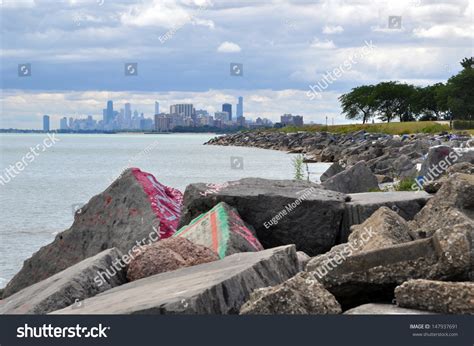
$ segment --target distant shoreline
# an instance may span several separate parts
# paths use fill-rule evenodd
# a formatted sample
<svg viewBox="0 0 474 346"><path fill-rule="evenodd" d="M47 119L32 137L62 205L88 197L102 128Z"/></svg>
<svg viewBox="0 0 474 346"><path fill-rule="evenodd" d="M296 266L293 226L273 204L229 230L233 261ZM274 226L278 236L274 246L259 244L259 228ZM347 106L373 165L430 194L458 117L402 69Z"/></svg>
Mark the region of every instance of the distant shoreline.
<svg viewBox="0 0 474 346"><path fill-rule="evenodd" d="M224 132L220 133L215 132L211 131L205 132L163 132L141 131L118 131L114 132L108 131L63 131L55 130L46 132L41 130L20 130L16 129L14 130L10 130L0 129L0 134L45 134L49 133L66 134L122 134L127 135L125 134L145 135L182 134L224 134Z"/></svg>

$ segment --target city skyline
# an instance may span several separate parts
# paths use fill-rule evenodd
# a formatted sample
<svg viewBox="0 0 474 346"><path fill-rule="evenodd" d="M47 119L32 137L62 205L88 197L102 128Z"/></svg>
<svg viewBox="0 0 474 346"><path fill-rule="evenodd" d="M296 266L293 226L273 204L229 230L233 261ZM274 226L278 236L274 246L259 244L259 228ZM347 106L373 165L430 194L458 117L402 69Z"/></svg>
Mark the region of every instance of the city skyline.
<svg viewBox="0 0 474 346"><path fill-rule="evenodd" d="M211 2L207 0L125 1L70 0L58 3L39 0L3 1L0 6L2 17L2 84L0 128L38 128L44 114L51 115L51 123L57 123L64 114L101 116L100 111L107 100L112 99L119 103L133 102L145 113L152 114L157 100L167 105L193 102L198 110L208 107L211 113L217 112L223 103L231 103L236 114L234 95L243 95L250 116L262 115L276 122L283 113L301 114L309 121L323 123L327 115L338 123L348 122L340 113L339 96L356 86L393 79L417 85L426 85L445 81L460 70L459 60L472 54L473 25L472 20L473 3L466 0L401 0L396 2L385 0L324 0L307 3L295 0L239 3L232 1ZM318 95L307 95L314 85L323 86ZM368 44L373 48L366 54L357 54ZM348 68L333 72L348 61L352 61ZM392 26L389 18L397 18ZM274 15L268 16L270 9Z"/></svg>
<svg viewBox="0 0 474 346"><path fill-rule="evenodd" d="M102 111L102 119L96 120L93 115L88 115L76 117L72 117L64 116L59 119L59 126L56 128L62 131L125 131L129 130L150 131L168 131L172 130L176 127L197 127L208 126L220 128L245 127L272 126L273 122L266 118L257 116L255 119L244 116L243 97L239 96L235 105L236 111L235 116L232 116L232 104L226 103L221 105L222 111L218 111L213 114L206 109L196 109L192 103L184 104L173 104L169 105L169 113L160 112L160 101L154 101L154 113L152 113L151 118L144 113L133 107L131 102L124 103L122 107L112 100L107 100L106 107ZM50 115L43 115L43 131L48 132L50 129ZM282 123L286 124L293 124L292 120L288 121L284 120L286 116L292 118L291 114L284 114L281 118ZM294 125L302 125L304 119L300 116L294 117L301 120Z"/></svg>

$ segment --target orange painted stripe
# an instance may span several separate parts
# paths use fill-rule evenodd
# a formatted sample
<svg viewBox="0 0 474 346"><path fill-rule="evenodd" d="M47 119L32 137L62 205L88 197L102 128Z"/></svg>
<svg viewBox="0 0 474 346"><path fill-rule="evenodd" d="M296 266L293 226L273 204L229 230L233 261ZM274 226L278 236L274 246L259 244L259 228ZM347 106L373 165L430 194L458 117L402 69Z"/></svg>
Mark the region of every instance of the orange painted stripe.
<svg viewBox="0 0 474 346"><path fill-rule="evenodd" d="M212 245L215 252L218 253L218 245L217 226L216 215L215 211L212 211L210 217L211 228L212 238Z"/></svg>

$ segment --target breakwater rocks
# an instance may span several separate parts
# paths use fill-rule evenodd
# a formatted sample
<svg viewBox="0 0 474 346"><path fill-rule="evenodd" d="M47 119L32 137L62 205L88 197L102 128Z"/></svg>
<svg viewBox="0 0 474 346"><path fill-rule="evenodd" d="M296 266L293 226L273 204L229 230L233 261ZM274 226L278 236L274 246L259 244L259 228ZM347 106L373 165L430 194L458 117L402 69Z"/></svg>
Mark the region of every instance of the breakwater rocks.
<svg viewBox="0 0 474 346"><path fill-rule="evenodd" d="M346 134L334 134L326 132L311 133L307 132L289 133L261 131L232 134L216 137L205 143L209 145L240 146L253 147L286 151L292 153L304 153L308 162L337 162L343 167L353 166L360 161L364 161L369 169L375 174L395 178L415 177L416 173L416 165L426 162L422 170L422 175L426 175L431 168L457 148L465 148L472 144L471 136L418 134L397 136L360 131ZM456 162L466 161L474 163L474 151L469 153L460 153L459 157L455 159L455 153L450 155ZM430 147L441 146L445 147L429 154ZM337 169L334 173L340 173ZM428 155L428 160L424 159Z"/></svg>
<svg viewBox="0 0 474 346"><path fill-rule="evenodd" d="M92 198L76 216L73 225L32 256L7 286L0 304L0 314L329 314L474 313L474 178L471 166L462 165L459 169L443 176L438 191L433 196L425 192L372 192L348 194L331 190L319 184L302 181L247 178L222 184L190 184L183 194L160 183L152 175L135 168L126 171L102 193Z"/></svg>

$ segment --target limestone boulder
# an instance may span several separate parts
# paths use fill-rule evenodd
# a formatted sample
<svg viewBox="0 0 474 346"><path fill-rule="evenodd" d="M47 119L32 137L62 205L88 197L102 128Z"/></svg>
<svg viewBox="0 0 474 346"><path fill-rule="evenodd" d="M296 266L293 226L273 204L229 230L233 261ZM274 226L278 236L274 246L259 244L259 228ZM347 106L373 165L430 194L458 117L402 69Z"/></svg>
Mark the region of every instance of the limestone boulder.
<svg viewBox="0 0 474 346"><path fill-rule="evenodd" d="M322 182L323 182L335 175L343 171L344 171L344 169L338 162L334 163L321 175L320 180Z"/></svg>
<svg viewBox="0 0 474 346"><path fill-rule="evenodd" d="M242 307L240 311L241 315L259 314L260 315L293 314L337 314L341 313L341 308L334 296L330 293L309 273L303 272L277 286L257 289L251 294L250 298Z"/></svg>
<svg viewBox="0 0 474 346"><path fill-rule="evenodd" d="M114 247L127 254L137 243L144 244L171 236L177 229L182 201L182 195L179 191L159 183L153 175L142 171L137 168L132 168L127 170L103 192L95 196L84 206L76 212L72 226L67 230L58 234L53 242L41 248L28 259L24 263L22 268L7 285L4 292L4 297L9 296L28 286L45 279L87 258L95 255L106 249Z"/></svg>
<svg viewBox="0 0 474 346"><path fill-rule="evenodd" d="M399 244L374 250L350 254L339 255L335 260L328 259L316 261L311 260L307 266L307 271L311 271L324 286L333 294L343 307L348 308L375 301L391 301L393 297L393 291L396 286L410 279L457 280L467 277L470 269L471 245L470 236L467 231L460 228L449 229L445 228L437 231L432 237Z"/></svg>
<svg viewBox="0 0 474 346"><path fill-rule="evenodd" d="M117 248L111 248L84 260L48 278L23 289L3 300L0 300L0 314L46 314L50 312L70 306L73 314L83 308L85 299L106 291L126 283L126 264L122 260L122 254Z"/></svg>
<svg viewBox="0 0 474 346"><path fill-rule="evenodd" d="M391 209L397 213L403 218L408 221L413 219L418 212L423 208L432 196L423 191L416 192L412 191L397 191L395 192L371 192L365 193L349 194L351 201L346 204L346 208L343 220L341 236L341 242L346 242L352 225L357 225L362 223L381 207L385 206Z"/></svg>
<svg viewBox="0 0 474 346"><path fill-rule="evenodd" d="M327 189L344 193L350 193L369 192L370 190L378 188L378 182L376 177L363 161L359 161L359 162L343 171L327 179L323 184Z"/></svg>
<svg viewBox="0 0 474 346"><path fill-rule="evenodd" d="M446 314L474 314L474 282L448 282L418 279L406 281L395 289L395 296L398 305L405 308L417 309Z"/></svg>
<svg viewBox="0 0 474 346"><path fill-rule="evenodd" d="M419 238L428 237L432 235L437 230L441 228L452 228L456 225L461 224L465 224L468 231L472 233L474 230L474 175L456 173L449 178L443 185L436 194L414 218L409 224L413 232L417 234Z"/></svg>
<svg viewBox="0 0 474 346"><path fill-rule="evenodd" d="M84 308L75 311L70 307L53 312L55 314L197 314L237 314L242 306L249 298L251 292L258 288L277 285L289 279L298 272L298 263L295 246L285 246L256 252L248 252L231 255L221 260L180 269L155 275L150 277L131 282L84 301Z"/></svg>

